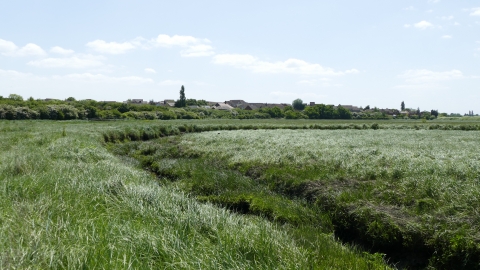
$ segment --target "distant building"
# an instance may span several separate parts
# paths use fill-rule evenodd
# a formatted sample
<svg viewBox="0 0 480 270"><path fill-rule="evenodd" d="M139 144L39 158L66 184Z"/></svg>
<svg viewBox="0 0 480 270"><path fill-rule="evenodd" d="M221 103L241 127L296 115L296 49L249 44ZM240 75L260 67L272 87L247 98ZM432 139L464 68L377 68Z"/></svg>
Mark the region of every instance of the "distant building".
<svg viewBox="0 0 480 270"><path fill-rule="evenodd" d="M163 102L164 106L173 107L175 107L175 100L171 99L165 99Z"/></svg>
<svg viewBox="0 0 480 270"><path fill-rule="evenodd" d="M225 101L224 103L229 105L233 107L234 108L242 108L242 109L246 107L249 104L243 100L231 100L229 101Z"/></svg>
<svg viewBox="0 0 480 270"><path fill-rule="evenodd" d="M352 112L359 112L362 110L359 107L350 105L338 105ZM334 106L335 108L337 107L335 106Z"/></svg>
<svg viewBox="0 0 480 270"><path fill-rule="evenodd" d="M129 102L136 104L142 104L143 103L143 99L131 99L131 101Z"/></svg>
<svg viewBox="0 0 480 270"><path fill-rule="evenodd" d="M223 110L231 110L234 108L228 104L224 103L216 103L212 108L212 109Z"/></svg>

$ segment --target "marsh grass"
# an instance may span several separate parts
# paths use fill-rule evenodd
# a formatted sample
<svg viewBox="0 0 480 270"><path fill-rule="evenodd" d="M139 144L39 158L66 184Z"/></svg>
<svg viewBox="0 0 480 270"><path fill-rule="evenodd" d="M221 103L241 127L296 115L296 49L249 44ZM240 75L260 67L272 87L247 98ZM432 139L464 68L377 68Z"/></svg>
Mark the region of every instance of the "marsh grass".
<svg viewBox="0 0 480 270"><path fill-rule="evenodd" d="M315 234L314 245L324 247L319 254L292 237L292 227L282 226L260 217L239 215L207 203L200 203L186 195L177 185L160 185L155 176L134 166L135 161L124 162L104 148L102 132L131 129L134 134L138 123L103 123L34 121L0 122L0 269L46 269L50 268L89 269L310 269L386 269L381 257L364 254L335 242L330 236ZM166 130L175 128L167 125Z"/></svg>
<svg viewBox="0 0 480 270"><path fill-rule="evenodd" d="M318 235L333 230L343 240L359 244L369 250L387 253L393 263L400 262L399 266L476 269L480 260L478 202L478 178L480 174L479 141L477 132L464 132L473 129L460 125L451 127L434 125L422 126L417 123L404 129L397 126L366 128L329 128L304 128L305 124L294 130L275 126L262 129L248 127L240 131L228 131L228 126L218 127L215 132L198 133L160 139L155 141L128 143L119 148L123 153L141 159L143 166L150 169L163 179L174 182L176 186L203 201L211 202L242 213L257 214L273 221L297 227L303 225L300 235L296 242L304 242L308 247L307 234Z"/></svg>

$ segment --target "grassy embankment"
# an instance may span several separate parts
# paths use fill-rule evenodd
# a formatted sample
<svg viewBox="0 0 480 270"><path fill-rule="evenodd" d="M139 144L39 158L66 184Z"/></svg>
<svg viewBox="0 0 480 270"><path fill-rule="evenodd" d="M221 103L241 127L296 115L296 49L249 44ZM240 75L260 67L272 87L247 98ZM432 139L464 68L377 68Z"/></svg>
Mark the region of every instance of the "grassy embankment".
<svg viewBox="0 0 480 270"><path fill-rule="evenodd" d="M147 139L156 135L223 129L294 128L303 129L278 131L272 130L207 132L144 142L131 142L115 148L117 153L136 157L142 164L166 180L173 180L175 185L205 201L213 202L241 212L257 214L290 226L290 231L299 239L333 230L344 240L358 243L369 249L388 253L394 261L412 267L463 268L475 269L479 267L478 202L478 177L480 168L478 131L468 132L459 130L479 130L476 123L451 125L437 122L427 124L409 121L400 125L394 121L381 123L380 130L359 130L357 122L319 126L302 124L294 126L281 121L276 125L271 121L256 123L251 126L232 125L222 126L211 125L195 126L189 125L166 129L145 126L106 134L105 139ZM302 130L304 129L351 129L346 130ZM378 128L370 123L367 127Z"/></svg>
<svg viewBox="0 0 480 270"><path fill-rule="evenodd" d="M165 125L165 122L126 122L104 123L31 121L0 121L0 268L33 268L132 269L164 268L169 269L333 269L382 269L386 267L379 256L366 255L338 244L329 235L317 234L307 242L301 242L302 237L295 237L293 226L286 225L282 226L255 216L238 215L214 206L197 202L172 185L160 185L156 177L134 166L135 162L127 159L123 161L107 151L104 147L101 133L113 130L129 130L136 135L142 126ZM166 127L175 133L181 132L174 127ZM168 122L168 125L178 125L186 122ZM148 139L142 132L141 138Z"/></svg>

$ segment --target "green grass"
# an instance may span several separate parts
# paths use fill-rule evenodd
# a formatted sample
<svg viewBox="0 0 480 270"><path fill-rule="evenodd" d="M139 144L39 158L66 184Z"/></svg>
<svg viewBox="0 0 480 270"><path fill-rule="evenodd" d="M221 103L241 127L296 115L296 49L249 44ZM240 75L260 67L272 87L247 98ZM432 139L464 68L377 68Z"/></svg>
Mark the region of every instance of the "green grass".
<svg viewBox="0 0 480 270"><path fill-rule="evenodd" d="M139 168L135 160L116 156L105 148L102 133L129 130L133 133L143 130L142 136L150 126L166 125L164 122L113 122L103 123L32 121L0 122L0 269L44 269L49 268L90 269L149 269L154 268L173 269L387 269L380 255L369 255L340 244L330 235L292 225L287 222L281 223L253 215L240 215L208 203L201 203L181 190L198 190L180 181L167 184L150 173ZM278 204L300 210L301 218L310 215L313 220L323 220L324 216L318 216L299 201L292 201L285 197L280 197L262 185L256 185L256 189L271 195L273 199L279 199ZM206 122L172 121L164 129L181 132L175 125L193 124L224 125L221 121ZM274 207L270 200L257 202L259 206ZM241 174L221 169L232 174L234 178L245 177ZM264 125L277 125L273 123L257 123ZM218 175L218 181L224 181L222 177ZM199 166L194 163L187 166Z"/></svg>
<svg viewBox="0 0 480 270"><path fill-rule="evenodd" d="M309 228L291 233L298 243L308 238L307 234L318 235L333 230L342 239L360 244L370 250L388 253L392 262L401 261L398 266L477 269L480 259L480 237L478 227L480 218L478 214L480 190L478 186L480 168L478 132L463 128L460 122L451 126L441 122L423 125L418 122L379 122L380 130L355 128L369 122L314 121L299 121L295 130L288 129L294 123L287 121L252 122L242 127L243 123L231 128L231 122L225 125L209 122L196 128L202 131L213 125L217 131L191 134L154 141L129 143L115 150L117 154L128 155L140 159L143 165L165 179L173 181L173 185L205 201L209 201L237 211L260 215L278 223L291 225L295 228L301 225ZM193 132L195 128L183 127L184 132ZM314 244L309 250L319 249ZM340 130L316 130L333 128ZM243 128L248 130L227 131ZM474 121L469 126L477 126Z"/></svg>

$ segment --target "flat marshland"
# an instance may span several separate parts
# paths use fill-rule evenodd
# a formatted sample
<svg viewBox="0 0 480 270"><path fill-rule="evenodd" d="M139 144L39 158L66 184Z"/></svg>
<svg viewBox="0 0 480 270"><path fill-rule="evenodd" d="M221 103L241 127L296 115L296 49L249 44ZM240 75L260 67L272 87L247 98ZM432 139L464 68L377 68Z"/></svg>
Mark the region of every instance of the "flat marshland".
<svg viewBox="0 0 480 270"><path fill-rule="evenodd" d="M479 200L480 140L477 121L432 121L425 124L420 121L353 121L217 120L195 120L191 121L140 121L96 122L0 121L0 268L89 268L244 269L383 269L391 267L429 268L479 268Z"/></svg>

